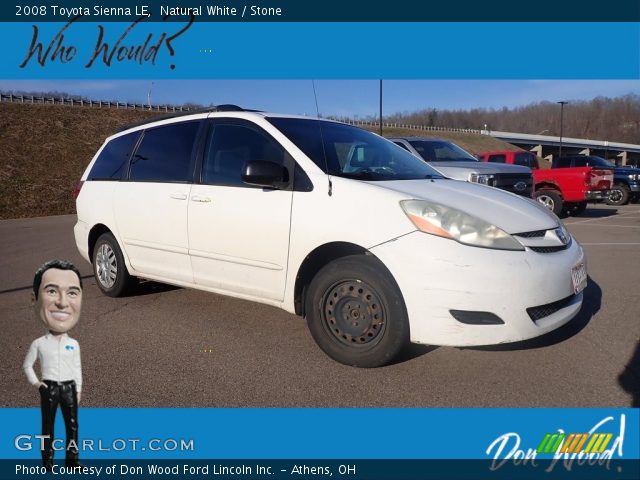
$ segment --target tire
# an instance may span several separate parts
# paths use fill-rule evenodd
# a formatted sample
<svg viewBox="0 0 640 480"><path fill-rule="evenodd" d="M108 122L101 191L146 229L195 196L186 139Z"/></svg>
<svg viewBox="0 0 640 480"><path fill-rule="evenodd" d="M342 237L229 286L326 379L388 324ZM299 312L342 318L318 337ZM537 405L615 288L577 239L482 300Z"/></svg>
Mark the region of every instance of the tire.
<svg viewBox="0 0 640 480"><path fill-rule="evenodd" d="M312 280L306 295L306 318L310 332L317 344L328 356L341 363L352 366L367 368L377 367L390 363L409 342L409 323L402 295L395 281L380 262L373 257L364 255L353 255L334 260L322 268Z"/></svg>
<svg viewBox="0 0 640 480"><path fill-rule="evenodd" d="M628 203L630 198L630 191L626 185L620 184L615 184L610 191L610 196L606 199L606 204L614 206L619 206L624 205Z"/></svg>
<svg viewBox="0 0 640 480"><path fill-rule="evenodd" d="M111 233L104 233L98 239L93 250L93 257L92 262L95 280L98 286L105 295L112 297L118 297L126 295L132 288L136 282L135 278L130 275L126 267L122 252L117 242Z"/></svg>
<svg viewBox="0 0 640 480"><path fill-rule="evenodd" d="M549 189L544 190L536 191L535 196L536 200L542 204L551 211L558 216L560 216L563 210L563 201L562 197L558 191Z"/></svg>
<svg viewBox="0 0 640 480"><path fill-rule="evenodd" d="M582 202L572 203L565 203L565 211L566 215L571 216L578 216L586 210L587 206L587 200Z"/></svg>

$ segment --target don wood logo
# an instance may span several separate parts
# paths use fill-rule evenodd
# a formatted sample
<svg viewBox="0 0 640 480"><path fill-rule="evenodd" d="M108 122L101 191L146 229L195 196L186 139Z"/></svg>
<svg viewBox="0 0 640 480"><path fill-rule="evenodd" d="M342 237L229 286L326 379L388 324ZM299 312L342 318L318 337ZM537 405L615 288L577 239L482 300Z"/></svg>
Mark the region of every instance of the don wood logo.
<svg viewBox="0 0 640 480"><path fill-rule="evenodd" d="M586 433L570 433L572 434L557 433L553 434L547 433L535 452L540 453L552 454L557 452L561 453L586 453L603 454L613 435L612 433L596 433L592 434Z"/></svg>
<svg viewBox="0 0 640 480"><path fill-rule="evenodd" d="M542 439L536 439L533 445L538 444L537 448L527 448L522 446L521 436L515 432L509 432L499 436L487 447L486 454L492 459L489 469L495 471L507 464L516 465L526 465L532 467L544 466L546 472L550 472L560 463L567 471L571 471L574 465L581 466L600 466L610 470L612 459L622 459L625 434L626 420L625 414L621 414L617 423L612 415L598 422L589 430L581 432L566 432L562 429L544 434Z"/></svg>

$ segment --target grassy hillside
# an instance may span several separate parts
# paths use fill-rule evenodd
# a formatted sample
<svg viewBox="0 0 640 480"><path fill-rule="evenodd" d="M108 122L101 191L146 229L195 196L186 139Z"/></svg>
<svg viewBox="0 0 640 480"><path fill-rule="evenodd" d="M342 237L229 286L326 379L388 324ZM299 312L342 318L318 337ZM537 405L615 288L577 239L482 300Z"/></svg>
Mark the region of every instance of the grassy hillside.
<svg viewBox="0 0 640 480"><path fill-rule="evenodd" d="M119 127L151 117L158 116L158 112L45 105L28 105L0 103L0 219L43 216L74 213L75 207L72 191L87 165L106 137L116 132ZM513 146L487 136L441 132L421 132L414 130L386 129L384 136L423 135L450 139L472 153L488 150L518 149Z"/></svg>
<svg viewBox="0 0 640 480"><path fill-rule="evenodd" d="M72 193L86 166L106 137L116 132L119 127L148 117L150 112L46 105L26 105L2 103L0 107L0 219L74 213L75 209Z"/></svg>

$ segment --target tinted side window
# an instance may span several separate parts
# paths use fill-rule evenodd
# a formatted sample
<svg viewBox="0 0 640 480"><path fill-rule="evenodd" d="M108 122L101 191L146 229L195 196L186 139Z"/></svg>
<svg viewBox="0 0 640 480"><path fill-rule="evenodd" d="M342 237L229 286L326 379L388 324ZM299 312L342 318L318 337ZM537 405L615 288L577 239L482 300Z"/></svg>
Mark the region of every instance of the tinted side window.
<svg viewBox="0 0 640 480"><path fill-rule="evenodd" d="M536 158L533 154L526 152L520 152L515 154L514 164L528 167L534 169L538 167Z"/></svg>
<svg viewBox="0 0 640 480"><path fill-rule="evenodd" d="M130 174L130 180L135 181L166 182L188 182L192 180L193 165L192 160L192 152L200 123L199 121L190 121L154 128L146 130L140 145L131 161Z"/></svg>
<svg viewBox="0 0 640 480"><path fill-rule="evenodd" d="M569 158L560 158L553 162L553 167L556 168L567 168L571 167L571 159Z"/></svg>
<svg viewBox="0 0 640 480"><path fill-rule="evenodd" d="M578 167L583 167L588 166L588 159L584 157L577 157L573 158L573 166Z"/></svg>
<svg viewBox="0 0 640 480"><path fill-rule="evenodd" d="M284 166L286 153L284 148L264 133L248 126L227 124L219 124L214 126L213 130L208 139L202 170L202 183L213 185L250 187L241 180L241 174L245 165L249 161L267 161L279 164Z"/></svg>
<svg viewBox="0 0 640 480"><path fill-rule="evenodd" d="M122 176L130 156L131 152L139 138L140 132L134 132L116 138L110 141L103 149L93 166L88 176L88 180L120 180Z"/></svg>
<svg viewBox="0 0 640 480"><path fill-rule="evenodd" d="M488 160L489 162L498 163L506 163L506 155L502 154L498 154L494 155L490 155Z"/></svg>

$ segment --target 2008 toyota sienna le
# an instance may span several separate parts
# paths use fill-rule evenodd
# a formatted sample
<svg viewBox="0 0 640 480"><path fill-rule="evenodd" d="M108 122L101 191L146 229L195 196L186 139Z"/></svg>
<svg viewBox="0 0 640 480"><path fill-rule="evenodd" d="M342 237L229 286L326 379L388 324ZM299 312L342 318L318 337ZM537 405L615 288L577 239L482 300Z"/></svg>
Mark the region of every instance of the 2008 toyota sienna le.
<svg viewBox="0 0 640 480"><path fill-rule="evenodd" d="M273 305L305 317L314 340L333 359L352 366L373 367L389 363L408 342L456 346L488 345L529 339L558 328L576 315L581 306L587 275L583 250L554 215L533 201L490 187L448 179L408 152L373 133L334 121L242 110L230 105L207 112L165 119L130 128L108 138L84 172L77 198L78 221L74 229L77 246L83 257L92 263L98 286L107 296L123 295L136 277L214 292Z"/></svg>

